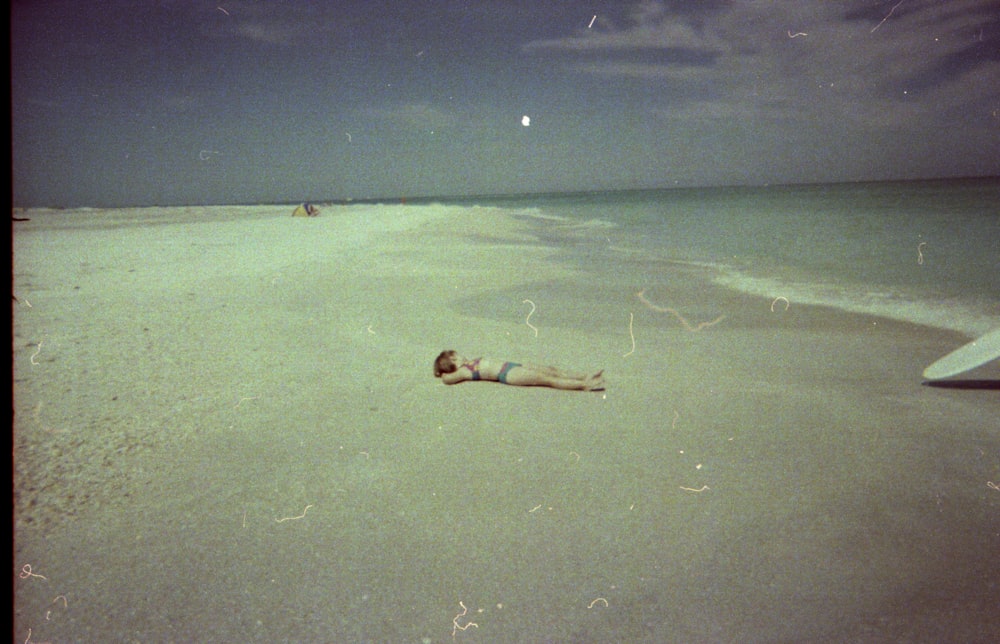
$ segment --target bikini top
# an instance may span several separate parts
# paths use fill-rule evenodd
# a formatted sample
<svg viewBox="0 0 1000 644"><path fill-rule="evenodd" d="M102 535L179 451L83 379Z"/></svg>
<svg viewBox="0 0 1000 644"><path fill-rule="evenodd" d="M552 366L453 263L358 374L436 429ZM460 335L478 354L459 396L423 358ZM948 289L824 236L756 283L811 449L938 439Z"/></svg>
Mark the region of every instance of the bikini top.
<svg viewBox="0 0 1000 644"><path fill-rule="evenodd" d="M472 375L472 380L477 381L481 379L479 368L479 365L481 358L478 358L470 362L463 363L462 367L469 369Z"/></svg>

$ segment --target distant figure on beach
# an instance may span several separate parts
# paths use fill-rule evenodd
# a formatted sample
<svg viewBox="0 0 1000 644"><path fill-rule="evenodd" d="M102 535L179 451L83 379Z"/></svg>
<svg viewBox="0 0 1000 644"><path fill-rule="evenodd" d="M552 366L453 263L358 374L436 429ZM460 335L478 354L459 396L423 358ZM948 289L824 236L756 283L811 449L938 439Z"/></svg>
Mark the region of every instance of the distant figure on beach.
<svg viewBox="0 0 1000 644"><path fill-rule="evenodd" d="M319 215L319 209L311 203L302 203L296 207L296 208L293 212L293 217L315 217Z"/></svg>
<svg viewBox="0 0 1000 644"><path fill-rule="evenodd" d="M451 385L466 381L493 381L511 385L524 386L543 386L566 390L576 390L589 391L604 390L603 370L591 375L572 373L553 367L543 367L506 361L502 362L486 358L467 359L453 350L445 350L436 358L434 365L434 375L441 378L444 383Z"/></svg>

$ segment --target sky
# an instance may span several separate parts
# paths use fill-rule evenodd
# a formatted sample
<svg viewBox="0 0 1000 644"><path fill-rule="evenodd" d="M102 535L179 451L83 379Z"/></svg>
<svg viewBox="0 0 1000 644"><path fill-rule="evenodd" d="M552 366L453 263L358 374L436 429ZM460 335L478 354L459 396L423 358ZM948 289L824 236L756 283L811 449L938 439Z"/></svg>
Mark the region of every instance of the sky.
<svg viewBox="0 0 1000 644"><path fill-rule="evenodd" d="M1000 175L1000 1L985 0L129 0L13 0L11 7L13 205L63 207L241 204L729 185L753 185Z"/></svg>

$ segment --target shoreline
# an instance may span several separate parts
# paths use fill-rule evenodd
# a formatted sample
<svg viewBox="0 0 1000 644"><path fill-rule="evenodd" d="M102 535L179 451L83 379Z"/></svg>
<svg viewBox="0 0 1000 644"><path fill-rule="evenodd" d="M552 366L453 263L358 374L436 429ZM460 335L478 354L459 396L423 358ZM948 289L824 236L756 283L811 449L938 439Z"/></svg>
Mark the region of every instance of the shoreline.
<svg viewBox="0 0 1000 644"><path fill-rule="evenodd" d="M894 295L880 292L835 296L830 294L841 289L828 284L785 282L770 277L753 277L744 269L715 262L692 262L676 259L649 258L682 267L700 267L714 272L711 282L740 293L805 305L816 306L959 333L972 340L996 328L998 317L983 309L989 305L984 302L971 306L956 302L907 302ZM557 215L542 215L533 209L481 206L374 204L322 204L323 213L319 219L353 219L372 214L383 223L381 232L422 227L425 218L448 217L447 212L479 215L488 214L509 218L507 231L520 229L520 238L533 244L546 244L562 238L587 243L603 238L601 230L616 227L613 223L601 220L579 222ZM234 225L251 221L268 222L289 217L293 207L282 205L247 206L155 207L81 210L25 209L20 213L29 219L38 217L38 224L22 221L15 222L15 233L24 228L67 231L82 230L108 230L155 226L179 226L199 224ZM627 250L611 245L605 254L609 260L640 261ZM828 292L827 296L816 299L816 290ZM314 226L322 231L327 227L320 222ZM542 229L551 224L555 233ZM414 216L414 221L406 221L407 216ZM966 321L956 325L955 318ZM905 311L893 310L905 306Z"/></svg>

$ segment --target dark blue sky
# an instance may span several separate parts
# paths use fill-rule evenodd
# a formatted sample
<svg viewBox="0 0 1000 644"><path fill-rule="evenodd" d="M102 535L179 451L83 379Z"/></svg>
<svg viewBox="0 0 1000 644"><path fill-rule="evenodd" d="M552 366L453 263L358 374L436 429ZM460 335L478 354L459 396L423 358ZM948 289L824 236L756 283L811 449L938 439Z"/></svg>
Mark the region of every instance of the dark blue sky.
<svg viewBox="0 0 1000 644"><path fill-rule="evenodd" d="M814 0L766 1L340 0L14 0L12 7L13 200L17 206L95 206L243 203L707 185L874 180L1000 174L1000 7L996 0Z"/></svg>

